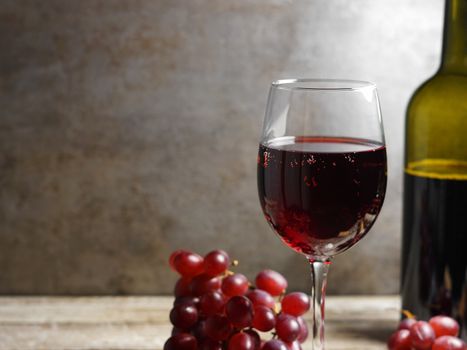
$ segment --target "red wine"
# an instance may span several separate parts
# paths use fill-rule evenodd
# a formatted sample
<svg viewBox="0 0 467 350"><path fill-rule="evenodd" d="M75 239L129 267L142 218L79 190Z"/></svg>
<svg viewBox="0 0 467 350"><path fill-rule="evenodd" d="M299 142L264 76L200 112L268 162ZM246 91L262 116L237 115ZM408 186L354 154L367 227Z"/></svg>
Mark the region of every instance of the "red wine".
<svg viewBox="0 0 467 350"><path fill-rule="evenodd" d="M312 137L285 137L275 139L259 146L258 163L258 188L261 205L266 219L285 243L295 250L312 258L321 259L330 257L352 246L367 232L374 222L382 206L386 185L386 149L381 143L360 139Z"/></svg>
<svg viewBox="0 0 467 350"><path fill-rule="evenodd" d="M412 312L420 319L428 319L434 315L443 314L456 318L461 325L464 340L467 336L467 284L466 280L467 264L467 230L465 222L467 206L467 163L456 161L437 162L432 160L411 164L405 173L402 270L402 307Z"/></svg>

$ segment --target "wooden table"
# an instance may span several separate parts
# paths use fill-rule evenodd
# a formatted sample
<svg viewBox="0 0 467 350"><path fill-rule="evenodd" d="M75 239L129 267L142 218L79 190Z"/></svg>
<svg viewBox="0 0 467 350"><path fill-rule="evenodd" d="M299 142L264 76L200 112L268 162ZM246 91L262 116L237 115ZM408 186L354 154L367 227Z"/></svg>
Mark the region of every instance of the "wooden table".
<svg viewBox="0 0 467 350"><path fill-rule="evenodd" d="M63 350L109 350L162 349L171 329L168 319L168 315L172 302L172 298L166 297L0 297L0 350L28 350L32 349ZM394 296L347 296L345 297L329 297L326 304L327 330L327 350L364 349L385 349L385 342L390 333L395 329L399 315L399 298ZM311 349L310 343L305 343L303 349Z"/></svg>

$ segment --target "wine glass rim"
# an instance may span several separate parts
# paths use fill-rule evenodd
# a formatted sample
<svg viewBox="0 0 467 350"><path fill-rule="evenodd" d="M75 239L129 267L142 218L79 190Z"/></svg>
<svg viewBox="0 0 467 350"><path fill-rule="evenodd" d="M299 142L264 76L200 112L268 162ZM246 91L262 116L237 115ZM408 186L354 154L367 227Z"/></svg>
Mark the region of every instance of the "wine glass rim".
<svg viewBox="0 0 467 350"><path fill-rule="evenodd" d="M292 78L294 79L282 79L276 80L272 82L272 86L279 89L290 90L310 90L343 91L357 91L370 88L375 89L377 85L371 82L359 80L341 79L298 79Z"/></svg>

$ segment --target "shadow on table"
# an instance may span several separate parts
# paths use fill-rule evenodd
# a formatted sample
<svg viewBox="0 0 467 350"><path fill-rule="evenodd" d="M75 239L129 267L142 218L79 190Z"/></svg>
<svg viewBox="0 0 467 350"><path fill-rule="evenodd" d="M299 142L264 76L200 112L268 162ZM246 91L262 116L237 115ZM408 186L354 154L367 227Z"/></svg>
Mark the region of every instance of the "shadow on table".
<svg viewBox="0 0 467 350"><path fill-rule="evenodd" d="M335 325L335 331L339 332L340 334L344 334L350 338L357 339L364 339L376 341L383 343L386 343L391 334L396 330L397 324L394 322L383 323L363 321L357 321L357 320L349 324L349 322L339 322L339 324Z"/></svg>
<svg viewBox="0 0 467 350"><path fill-rule="evenodd" d="M348 332L349 333L356 337L360 338L364 338L372 340L376 340L381 342L386 343L391 334L394 332L394 329L388 329L390 328L386 329L349 329Z"/></svg>

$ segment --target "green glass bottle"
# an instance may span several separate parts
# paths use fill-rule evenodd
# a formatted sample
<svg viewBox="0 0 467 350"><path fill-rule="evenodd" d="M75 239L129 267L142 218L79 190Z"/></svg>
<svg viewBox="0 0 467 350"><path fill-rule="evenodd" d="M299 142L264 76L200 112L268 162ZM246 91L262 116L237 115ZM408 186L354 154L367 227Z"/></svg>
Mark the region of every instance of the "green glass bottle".
<svg viewBox="0 0 467 350"><path fill-rule="evenodd" d="M442 60L439 70L414 93L407 110L404 187L403 220L402 278L401 289L403 308L413 313L420 319L426 319L437 314L449 314L462 323L464 340L466 336L467 316L467 284L466 280L467 250L467 0L447 0L446 4Z"/></svg>

